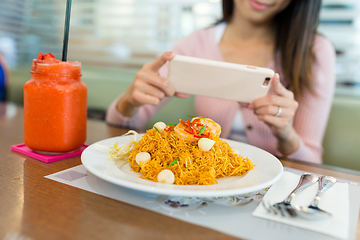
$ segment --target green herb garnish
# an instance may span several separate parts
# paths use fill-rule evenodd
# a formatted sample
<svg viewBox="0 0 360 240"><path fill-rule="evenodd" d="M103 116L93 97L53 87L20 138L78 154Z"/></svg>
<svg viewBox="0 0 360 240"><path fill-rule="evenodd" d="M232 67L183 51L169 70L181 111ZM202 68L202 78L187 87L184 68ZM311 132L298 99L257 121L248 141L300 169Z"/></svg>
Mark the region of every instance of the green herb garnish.
<svg viewBox="0 0 360 240"><path fill-rule="evenodd" d="M161 134L157 127L154 126L154 127L159 133L160 134Z"/></svg>
<svg viewBox="0 0 360 240"><path fill-rule="evenodd" d="M207 126L207 124L203 127L202 127L198 134L199 135L201 135L205 130Z"/></svg>
<svg viewBox="0 0 360 240"><path fill-rule="evenodd" d="M174 127L176 126L176 124L170 123L166 125L168 125Z"/></svg>
<svg viewBox="0 0 360 240"><path fill-rule="evenodd" d="M177 159L176 159L169 164L167 168L175 164L179 159L178 157Z"/></svg>

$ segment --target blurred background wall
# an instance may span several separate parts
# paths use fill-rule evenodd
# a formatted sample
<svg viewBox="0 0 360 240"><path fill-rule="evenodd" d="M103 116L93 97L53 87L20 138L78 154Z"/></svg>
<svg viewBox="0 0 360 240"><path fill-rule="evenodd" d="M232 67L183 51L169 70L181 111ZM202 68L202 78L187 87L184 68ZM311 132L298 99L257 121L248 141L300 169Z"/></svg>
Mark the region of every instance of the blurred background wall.
<svg viewBox="0 0 360 240"><path fill-rule="evenodd" d="M153 60L157 56L171 48L176 41L197 29L209 26L219 19L221 11L221 0L73 0L68 54L68 61L82 61L82 80L88 85L88 97L89 117L102 120L107 107L114 99L127 88L142 65ZM319 32L331 40L337 50L337 60L336 71L338 84L324 144L325 151L324 158L328 162L336 165L347 154L351 160L348 165L352 168L356 160L360 171L359 150L351 146L360 143L360 132L358 124L360 115L360 0L323 0ZM11 80L7 94L7 100L21 105L23 100L22 85L30 78L31 59L35 59L39 52L52 52L59 60L61 57L66 0L0 0L0 51L7 61L11 70ZM185 114L194 115L192 97L185 100L174 99L157 114L149 124L159 119L164 121L175 122Z"/></svg>
<svg viewBox="0 0 360 240"><path fill-rule="evenodd" d="M124 85L128 85L135 73L143 64L151 61L163 52L169 49L179 39L191 33L196 29L207 27L214 23L221 16L221 0L74 0L72 7L68 60L82 61L85 81L96 75L97 81L108 78L115 78ZM32 59L36 57L39 52L51 52L60 59L61 55L65 8L66 0L0 0L0 51L12 69L24 70L29 68ZM360 0L324 0L321 15L321 23L318 31L331 40L335 46L338 54L337 59L337 81L349 85L355 85L360 83ZM97 108L102 108L109 103L109 99L93 102L89 99L90 107ZM9 91L8 98L20 103L19 93ZM109 72L102 73L103 67Z"/></svg>
<svg viewBox="0 0 360 240"><path fill-rule="evenodd" d="M170 48L178 39L189 34L196 29L206 27L214 23L221 16L221 0L73 0L68 59L81 61L84 68L91 67L121 68L130 70L127 74L131 74L132 70L137 70L145 63L150 61L163 52ZM32 59L36 57L39 52L51 52L60 58L62 43L65 7L66 0L0 0L0 51L7 61L11 68L15 68L29 65ZM321 23L318 30L332 41L338 51L337 76L338 82L355 83L360 83L360 2L356 0L324 0L321 15Z"/></svg>

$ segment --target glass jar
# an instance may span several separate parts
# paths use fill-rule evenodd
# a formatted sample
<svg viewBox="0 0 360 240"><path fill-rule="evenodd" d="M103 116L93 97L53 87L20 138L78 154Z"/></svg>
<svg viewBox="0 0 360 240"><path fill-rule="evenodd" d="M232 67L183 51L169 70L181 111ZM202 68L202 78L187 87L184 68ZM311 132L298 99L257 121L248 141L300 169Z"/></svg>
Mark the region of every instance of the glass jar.
<svg viewBox="0 0 360 240"><path fill-rule="evenodd" d="M33 60L31 73L33 77L24 84L24 137L25 145L31 149L39 152L58 153L64 153L74 151L78 149L84 144L86 137L87 103L87 86L81 80L81 62L63 62L52 58L45 60L37 59Z"/></svg>

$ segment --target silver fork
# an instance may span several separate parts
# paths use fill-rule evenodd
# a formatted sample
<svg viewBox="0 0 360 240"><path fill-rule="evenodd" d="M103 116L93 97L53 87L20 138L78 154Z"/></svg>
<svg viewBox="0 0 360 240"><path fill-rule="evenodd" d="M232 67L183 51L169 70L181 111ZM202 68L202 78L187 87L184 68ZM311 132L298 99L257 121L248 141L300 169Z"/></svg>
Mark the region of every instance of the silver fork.
<svg viewBox="0 0 360 240"><path fill-rule="evenodd" d="M276 214L280 214L283 216L296 216L296 213L294 209L291 204L292 199L298 191L302 190L307 187L312 185L318 181L318 177L307 173L302 175L301 176L299 182L295 189L292 191L284 201L273 204L265 203L263 200L262 203L263 207L270 213Z"/></svg>

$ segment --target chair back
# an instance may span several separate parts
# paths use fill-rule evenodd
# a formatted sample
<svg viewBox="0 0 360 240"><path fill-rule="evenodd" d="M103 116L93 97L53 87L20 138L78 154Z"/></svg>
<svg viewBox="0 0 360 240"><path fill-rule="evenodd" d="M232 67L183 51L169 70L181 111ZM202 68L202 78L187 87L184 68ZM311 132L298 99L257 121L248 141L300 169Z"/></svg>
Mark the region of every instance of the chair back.
<svg viewBox="0 0 360 240"><path fill-rule="evenodd" d="M323 143L324 150L323 159L323 163L326 164L360 171L360 98L339 96L335 96L332 107Z"/></svg>

